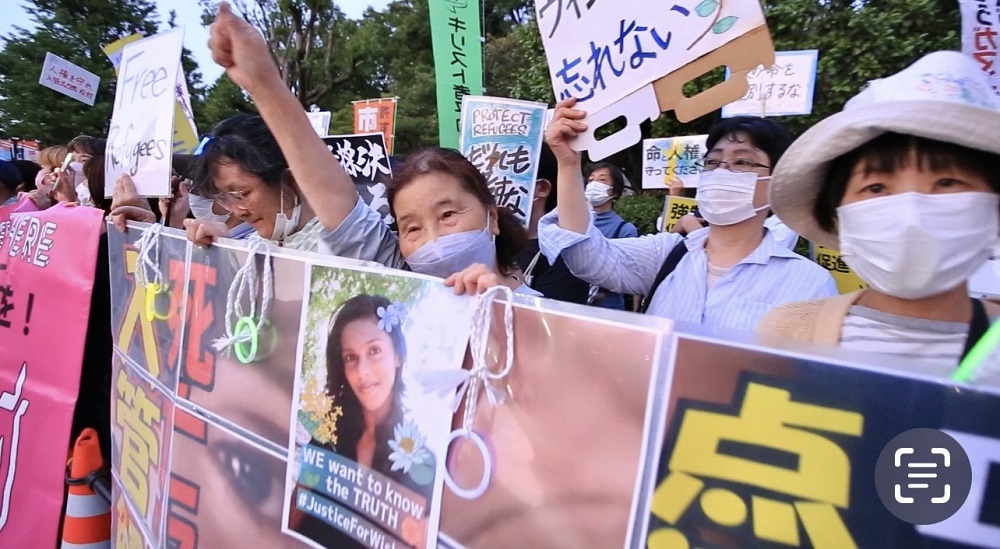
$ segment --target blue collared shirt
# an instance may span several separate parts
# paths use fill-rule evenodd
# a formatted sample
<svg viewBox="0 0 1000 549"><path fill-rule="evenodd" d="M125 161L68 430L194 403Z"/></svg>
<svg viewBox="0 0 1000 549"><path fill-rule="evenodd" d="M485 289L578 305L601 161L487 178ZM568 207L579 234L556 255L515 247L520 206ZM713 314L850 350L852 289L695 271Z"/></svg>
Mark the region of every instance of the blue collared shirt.
<svg viewBox="0 0 1000 549"><path fill-rule="evenodd" d="M573 274L586 281L616 292L639 295L648 293L664 261L674 246L682 242L688 249L672 274L661 283L650 301L648 312L655 315L713 327L751 331L765 314L777 305L837 295L836 285L828 271L780 244L767 232L757 248L732 268L708 290L708 261L705 249L709 228L693 231L686 239L675 233L662 233L643 237L611 240L604 238L591 221L585 235L558 227L558 209L541 218L538 229L540 248L550 261L561 256Z"/></svg>

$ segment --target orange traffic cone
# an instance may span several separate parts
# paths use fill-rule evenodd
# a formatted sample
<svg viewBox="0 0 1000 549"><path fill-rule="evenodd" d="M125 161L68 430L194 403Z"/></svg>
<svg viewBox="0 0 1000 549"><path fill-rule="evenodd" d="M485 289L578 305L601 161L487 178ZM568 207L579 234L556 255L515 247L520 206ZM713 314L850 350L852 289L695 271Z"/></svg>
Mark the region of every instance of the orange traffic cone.
<svg viewBox="0 0 1000 549"><path fill-rule="evenodd" d="M88 427L81 433L76 442L67 477L68 493L63 528L63 541L60 549L109 549L111 540L111 516L109 500L94 492L93 487L97 476L104 471L104 461L101 453L97 431Z"/></svg>

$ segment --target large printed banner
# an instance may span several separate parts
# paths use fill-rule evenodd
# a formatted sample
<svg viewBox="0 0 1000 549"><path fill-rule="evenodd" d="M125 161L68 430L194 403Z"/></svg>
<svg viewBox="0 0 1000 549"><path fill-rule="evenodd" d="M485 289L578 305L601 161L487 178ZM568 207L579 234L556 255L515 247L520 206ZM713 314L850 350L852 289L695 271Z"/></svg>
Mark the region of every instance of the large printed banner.
<svg viewBox="0 0 1000 549"><path fill-rule="evenodd" d="M646 533L637 545L651 547L809 547L839 549L855 547L996 547L1000 536L1000 491L1000 421L1000 393L981 392L886 368L876 369L763 350L718 339L678 336L674 366L668 381L669 401L653 415L665 426L649 445L658 457L650 463ZM914 526L896 517L879 496L882 489L889 502L929 505L943 493L954 497L955 512L951 517L927 526ZM942 430L959 444L942 460L930 445L893 446L896 436L915 428ZM909 475L910 484L892 486L894 470L909 468L918 474ZM961 482L962 454L967 456L965 473L972 472L971 491L966 477L966 498ZM911 363L904 366L913 372L919 367Z"/></svg>
<svg viewBox="0 0 1000 549"><path fill-rule="evenodd" d="M685 188L697 188L702 168L700 164L705 154L707 135L698 135L667 138L647 139L643 141L642 189L669 189L668 181L676 177L681 179Z"/></svg>
<svg viewBox="0 0 1000 549"><path fill-rule="evenodd" d="M121 174L131 175L140 196L166 197L171 195L170 180L174 132L176 92L175 88L178 77L183 39L183 27L124 45L117 82L114 107L105 156L105 181L115 182ZM105 198L111 198L114 188L114 184L105 185Z"/></svg>
<svg viewBox="0 0 1000 549"><path fill-rule="evenodd" d="M808 115L812 113L818 58L818 50L775 52L776 63L770 67L758 66L748 74L749 89L744 97L723 107L722 117L731 117L744 115L755 116L773 116Z"/></svg>
<svg viewBox="0 0 1000 549"><path fill-rule="evenodd" d="M447 148L459 148L460 119L463 97L467 95L483 95L482 36L479 2L464 0L429 0L429 10L434 58L439 135L439 146Z"/></svg>
<svg viewBox="0 0 1000 549"><path fill-rule="evenodd" d="M1000 94L1000 73L995 66L998 46L998 33L1000 33L1000 5L980 0L959 0L962 24L962 52L973 57L979 64L982 71L988 75L994 90Z"/></svg>
<svg viewBox="0 0 1000 549"><path fill-rule="evenodd" d="M392 178L392 171L385 145L383 134L379 133L368 134L329 136L323 139L328 149L337 159L354 182L358 193L369 206L380 214L387 225L391 225L394 221L390 211L387 195L387 186Z"/></svg>
<svg viewBox="0 0 1000 549"><path fill-rule="evenodd" d="M479 170L485 177L498 206L510 208L526 228L530 222L532 206L544 131L547 108L545 104L481 96L466 96L463 101L462 112L462 128L459 149Z"/></svg>
<svg viewBox="0 0 1000 549"><path fill-rule="evenodd" d="M353 101L354 134L365 134L375 132L379 132L383 134L386 146L387 154L392 155L394 145L397 98L370 99Z"/></svg>
<svg viewBox="0 0 1000 549"><path fill-rule="evenodd" d="M92 208L58 206L43 212L13 213L15 206L0 207L0 488L0 547L55 547L62 508L71 423L78 392L102 222L100 210Z"/></svg>

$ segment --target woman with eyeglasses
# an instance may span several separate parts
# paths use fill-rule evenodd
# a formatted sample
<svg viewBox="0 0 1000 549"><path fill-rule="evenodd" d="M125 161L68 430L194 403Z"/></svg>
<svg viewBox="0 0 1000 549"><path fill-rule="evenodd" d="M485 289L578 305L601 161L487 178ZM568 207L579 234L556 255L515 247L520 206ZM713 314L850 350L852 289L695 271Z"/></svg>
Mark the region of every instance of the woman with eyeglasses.
<svg viewBox="0 0 1000 549"><path fill-rule="evenodd" d="M709 227L693 231L685 238L675 233L611 240L599 233L588 209L580 167L580 155L570 148L569 142L586 129L584 111L575 109L575 98L558 103L554 119L546 130L546 140L559 160L558 209L542 219L539 228L541 249L550 260L561 256L575 276L612 291L646 296L648 313L714 327L750 331L768 311L784 303L836 294L836 285L826 270L777 242L764 225L768 211L767 192L771 168L791 142L791 136L778 124L765 118L741 117L726 119L714 126L707 137L705 163L697 194L698 207Z"/></svg>

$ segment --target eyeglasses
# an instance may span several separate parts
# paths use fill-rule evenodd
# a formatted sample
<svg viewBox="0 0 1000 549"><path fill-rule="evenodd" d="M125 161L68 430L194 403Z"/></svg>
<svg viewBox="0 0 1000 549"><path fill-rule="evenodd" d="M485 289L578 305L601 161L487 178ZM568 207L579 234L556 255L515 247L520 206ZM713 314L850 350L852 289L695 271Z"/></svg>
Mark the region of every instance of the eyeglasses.
<svg viewBox="0 0 1000 549"><path fill-rule="evenodd" d="M710 171L718 168L723 165L728 169L734 172L747 172L757 168L771 169L771 167L763 164L754 162L746 159L734 159L727 161L709 158L705 158L698 163L700 168L704 171Z"/></svg>
<svg viewBox="0 0 1000 549"><path fill-rule="evenodd" d="M212 196L211 199L226 208L239 207L244 207L246 196L252 191L248 190L244 190L242 191L231 191L218 193Z"/></svg>

